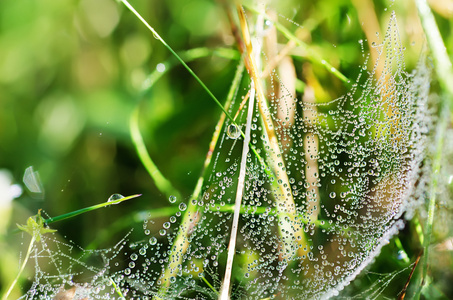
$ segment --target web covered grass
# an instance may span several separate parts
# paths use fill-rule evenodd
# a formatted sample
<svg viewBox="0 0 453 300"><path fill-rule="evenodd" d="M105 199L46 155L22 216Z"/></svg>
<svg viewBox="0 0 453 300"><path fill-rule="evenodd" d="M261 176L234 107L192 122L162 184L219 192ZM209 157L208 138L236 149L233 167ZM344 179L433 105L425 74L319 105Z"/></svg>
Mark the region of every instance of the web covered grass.
<svg viewBox="0 0 453 300"><path fill-rule="evenodd" d="M263 84L261 100L269 103L269 116L246 100L251 80L241 66L237 68L238 50L211 50L204 47L187 51L167 60L149 58L159 68L144 79L143 73L130 73L141 78L135 85L129 111L124 110L126 117L135 109L130 120L132 145L127 134L124 141L138 171L119 174L134 174L129 187L133 193L145 191L140 204L125 204L124 213L118 214L117 206L109 208L113 224L99 230L97 238L88 248L110 243L133 226L135 231L113 248L92 251L81 250L83 258L74 258L72 243L59 242L56 235L30 252L36 261L36 277L25 297L52 297L60 293L76 293L104 298L126 297L181 298L187 297L218 298L224 279L232 217L236 207L239 226L230 282L227 289L232 298L254 298L283 297L306 298L331 297L347 286L339 297L392 297L404 290L410 296L419 286L419 266L415 263L421 243L410 241L425 238L420 232L418 218L409 220L423 200L423 193L431 180L418 175L430 172L428 160L423 163L431 117L427 99L429 71L422 62L414 73L405 72L402 54L405 42L399 42L399 27L392 16L387 33L369 50L381 53L381 60L376 62L360 51L359 28L341 27L353 42L339 40L320 42L319 35L337 29L329 21L345 25L355 20L352 6L344 6L347 12L325 22L307 19L302 25L297 24L298 16L285 17L281 14L271 22L261 22L272 18L272 9L265 13L255 8L246 11L253 42L263 43L263 50L257 57L268 77L251 76ZM245 133L246 110L255 110L251 125L251 152L246 157L244 197L240 209L233 204L239 175L239 160L244 136L233 136L227 132L231 125ZM205 73L207 62L213 62L219 76L212 81ZM272 132L264 129L269 121L276 127L275 134L279 150L272 149ZM54 271L44 272L43 261L54 256ZM74 208L74 213L65 216L82 224L87 223ZM179 63L189 69L194 79L185 75L182 83L175 79L184 72ZM340 55L356 51L354 66ZM203 149L193 162L184 157L195 149ZM175 55L175 51L151 28L157 39ZM309 4L307 8L315 17L319 7ZM250 74L260 72L260 67L246 67ZM294 198L293 206L289 209L281 203ZM295 240L284 237L304 228L303 234L294 234ZM198 130L210 132L199 142ZM266 44L274 29L278 38ZM102 257L94 268L90 257ZM380 251L383 253L370 268L369 264ZM130 3L123 1L132 12L139 15ZM405 222L405 228L397 239L389 240L403 228ZM433 293L429 283L422 293ZM296 73L284 79L281 72ZM197 81L202 84L202 89L189 83ZM160 44L153 44L153 51L159 52ZM366 267L359 279L348 284ZM234 17L225 27L233 27ZM227 99L224 105L215 97ZM380 18L386 25L389 16ZM429 246L428 234L423 241ZM346 77L359 79L352 83ZM180 147L181 153L171 156ZM267 64L276 66L265 70ZM118 148L118 155L126 150Z"/></svg>

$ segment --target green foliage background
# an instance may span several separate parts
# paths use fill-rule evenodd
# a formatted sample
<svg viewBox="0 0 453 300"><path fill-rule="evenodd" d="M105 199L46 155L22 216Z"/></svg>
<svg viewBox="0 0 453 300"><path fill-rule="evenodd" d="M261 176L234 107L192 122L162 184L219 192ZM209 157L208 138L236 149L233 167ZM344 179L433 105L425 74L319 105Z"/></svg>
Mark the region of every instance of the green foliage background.
<svg viewBox="0 0 453 300"><path fill-rule="evenodd" d="M112 0L33 0L0 1L0 167L10 171L16 183L20 184L25 169L31 165L39 172L46 193L38 198L24 189L24 194L12 202L12 210L5 213L9 220L8 231L42 208L48 216L55 216L105 201L114 193L126 195L141 193L142 197L114 206L94 211L53 225L62 237L86 249L95 240L98 247L110 247L133 227L141 229L142 223L131 218L139 212L168 206L168 198L157 189L139 160L131 141L129 126L130 115L141 99L140 90L144 81L159 63L171 59L171 55L134 16L121 5ZM140 113L140 127L150 154L161 171L182 193L182 201L187 201L199 175L220 110L184 68L177 66L162 78L145 97ZM282 15L280 21L293 33L299 28L285 17L309 30L310 47L354 81L364 60L358 40L366 38L354 3L346 0L296 1L287 0L268 3ZM131 3L177 52L202 47L213 50L223 48L236 49L228 20L222 6L215 1L197 0L137 1ZM392 10L396 11L403 45L407 47L406 56L408 68L413 68L424 45L415 6L411 1L374 1L375 11L383 33ZM239 60L211 55L189 63L191 67L218 98L224 100ZM409 266L397 258L398 248L391 241L374 265L373 270L385 273L407 268L382 294L392 298L402 289L410 271ZM16 237L4 236L1 243L3 255L0 259L0 283L2 290L13 275L19 262L18 252L24 247ZM452 279L452 255L443 253L442 267L433 271L434 290L441 290L434 297L453 297L453 292L448 284ZM321 67L315 65L315 73L325 92L333 99L345 93L347 89L338 82L332 82ZM421 249L413 224L409 223L400 235L412 263ZM449 51L453 50L452 19L447 10L438 9L436 13L437 22ZM375 280L371 274L354 282L349 289L366 290ZM433 242L440 242L450 236L450 223L446 221L439 238ZM153 226L157 232L166 218L156 218ZM295 65L301 78L300 65L305 61L299 58ZM448 218L449 202L445 199L444 212ZM140 237L140 230L135 230L130 240ZM441 92L434 82L433 93ZM34 274L31 267L26 275Z"/></svg>

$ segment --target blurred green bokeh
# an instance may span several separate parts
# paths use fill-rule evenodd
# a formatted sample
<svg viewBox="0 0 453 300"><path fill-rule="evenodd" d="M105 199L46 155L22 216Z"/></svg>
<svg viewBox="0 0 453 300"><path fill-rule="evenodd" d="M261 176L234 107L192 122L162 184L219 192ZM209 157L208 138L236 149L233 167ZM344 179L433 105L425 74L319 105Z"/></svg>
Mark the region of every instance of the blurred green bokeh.
<svg viewBox="0 0 453 300"><path fill-rule="evenodd" d="M0 2L0 168L10 171L14 183L23 185L23 195L9 203L0 203L0 210L10 220L6 228L0 228L0 234L15 227L15 223L23 223L41 207L48 216L55 216L106 201L114 193L129 195L140 193L142 197L54 224L60 235L85 248L96 239L99 233L121 218L138 211L168 206L168 199L156 187L139 160L131 141L129 130L129 117L139 101L143 100L140 126L150 155L163 173L179 190L186 202L198 178L220 110L184 68L178 66L163 77L142 100L140 91L143 83L158 64L170 59L171 55L131 13L114 0L17 0ZM353 81L364 58L358 41L366 38L354 2L343 0L299 1L287 0L268 4L282 15L281 21L292 33L298 29L294 22L309 30L311 47ZM213 50L221 47L236 49L228 20L222 6L218 2L206 0L186 0L152 1L136 0L131 3L177 52L205 46ZM407 67L413 68L424 44L415 8L409 1L375 1L376 16L384 33L392 9L396 11L402 42L407 48ZM225 99L238 62L216 56L208 56L189 64L221 102ZM23 172L31 165L38 172L44 187L43 195L30 194L22 183ZM438 9L437 19L448 49L453 49L452 18L444 10ZM13 254L22 246L0 242L5 252L0 264L8 260L15 265L20 259ZM340 96L347 90L336 82L323 88L333 99ZM98 246L109 247L130 231L128 226ZM320 83L330 83L329 75L320 68L316 68ZM164 220L156 219L155 228L159 228ZM135 227L140 228L142 223L133 223ZM296 63L301 64L305 59L299 58ZM1 285L10 280L3 278Z"/></svg>

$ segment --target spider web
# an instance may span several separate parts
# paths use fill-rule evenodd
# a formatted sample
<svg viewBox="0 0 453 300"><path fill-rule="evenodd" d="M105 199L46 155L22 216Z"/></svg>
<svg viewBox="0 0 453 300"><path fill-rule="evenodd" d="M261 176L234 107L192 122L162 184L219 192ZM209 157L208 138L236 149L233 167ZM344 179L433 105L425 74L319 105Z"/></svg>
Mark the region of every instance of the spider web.
<svg viewBox="0 0 453 300"><path fill-rule="evenodd" d="M279 298L284 299L321 299L336 296L373 260L390 238L404 227L403 214L410 219L421 200L421 191L427 184L420 175L425 154L431 117L427 108L430 77L430 71L423 58L412 73L405 72L403 50L399 39L396 17L392 15L384 41L374 47L381 54L374 70L367 72L362 68L357 80L345 96L323 103L296 98L283 86L281 96L270 95L268 111L278 143L278 150L272 149L272 138L266 128L260 105L256 102L251 123L251 144L254 150L247 154L245 180L231 284L231 299ZM243 139L234 123L227 121L213 155L214 162L204 184L202 196L181 204L179 212L170 218L156 235L146 236L146 240L128 245L127 237L110 249L92 251L82 250L71 244L61 242L52 234L44 236L33 248L31 258L35 265L35 274L31 287L21 299L61 299L65 295L71 295L72 299L116 299L121 297L147 299L216 299L222 284L238 180ZM236 124L245 124L249 100L242 105L249 88L246 79L229 109L232 114L239 110ZM376 298L383 286L400 273L383 274L382 285L372 286L365 294ZM271 86L281 86L280 75L274 69ZM374 75L379 62L384 65L382 75L376 79ZM97 263L93 263L90 257L97 257ZM74 252L82 254L74 258Z"/></svg>

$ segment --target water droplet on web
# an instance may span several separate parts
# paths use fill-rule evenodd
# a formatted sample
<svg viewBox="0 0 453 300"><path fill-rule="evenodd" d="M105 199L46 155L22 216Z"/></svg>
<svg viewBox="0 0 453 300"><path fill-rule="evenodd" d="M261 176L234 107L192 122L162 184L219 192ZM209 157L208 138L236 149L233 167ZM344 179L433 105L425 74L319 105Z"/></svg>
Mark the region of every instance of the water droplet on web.
<svg viewBox="0 0 453 300"><path fill-rule="evenodd" d="M137 260L138 259L138 255L136 253L132 253L134 254L131 254L130 258L133 260Z"/></svg>
<svg viewBox="0 0 453 300"><path fill-rule="evenodd" d="M237 139L241 134L241 133L238 127L234 124L230 124L227 129L227 135L232 139Z"/></svg>
<svg viewBox="0 0 453 300"><path fill-rule="evenodd" d="M108 202L111 202L124 198L124 196L120 194L113 194L108 198ZM114 203L117 204L119 203Z"/></svg>
<svg viewBox="0 0 453 300"><path fill-rule="evenodd" d="M149 243L152 245L156 245L157 241L157 238L156 237L152 237L149 239Z"/></svg>
<svg viewBox="0 0 453 300"><path fill-rule="evenodd" d="M169 196L169 202L171 203L175 203L177 199L177 197L173 195Z"/></svg>
<svg viewBox="0 0 453 300"><path fill-rule="evenodd" d="M160 229L159 232L160 235L163 236L166 234L166 230L164 229Z"/></svg>
<svg viewBox="0 0 453 300"><path fill-rule="evenodd" d="M187 207L188 206L184 203L180 203L179 208L181 211L185 211Z"/></svg>

